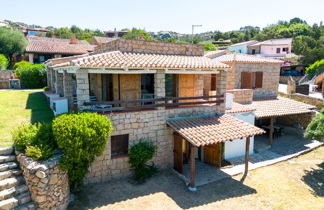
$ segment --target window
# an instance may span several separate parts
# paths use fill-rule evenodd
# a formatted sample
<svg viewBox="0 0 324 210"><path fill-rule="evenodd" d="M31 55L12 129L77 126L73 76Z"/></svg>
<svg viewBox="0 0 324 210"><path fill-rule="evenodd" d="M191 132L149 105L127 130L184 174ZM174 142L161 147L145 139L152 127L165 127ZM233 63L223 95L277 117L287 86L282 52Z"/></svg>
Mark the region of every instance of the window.
<svg viewBox="0 0 324 210"><path fill-rule="evenodd" d="M263 72L242 72L241 75L241 89L249 89L262 88L263 76Z"/></svg>
<svg viewBox="0 0 324 210"><path fill-rule="evenodd" d="M252 49L252 54L256 54L256 50L254 49Z"/></svg>
<svg viewBox="0 0 324 210"><path fill-rule="evenodd" d="M281 53L280 52L280 48L277 48L276 51L277 54Z"/></svg>
<svg viewBox="0 0 324 210"><path fill-rule="evenodd" d="M289 48L283 48L282 51L288 53Z"/></svg>
<svg viewBox="0 0 324 210"><path fill-rule="evenodd" d="M129 135L127 134L123 135L121 135L111 136L111 157L114 158L115 158L128 155L128 149L129 139Z"/></svg>

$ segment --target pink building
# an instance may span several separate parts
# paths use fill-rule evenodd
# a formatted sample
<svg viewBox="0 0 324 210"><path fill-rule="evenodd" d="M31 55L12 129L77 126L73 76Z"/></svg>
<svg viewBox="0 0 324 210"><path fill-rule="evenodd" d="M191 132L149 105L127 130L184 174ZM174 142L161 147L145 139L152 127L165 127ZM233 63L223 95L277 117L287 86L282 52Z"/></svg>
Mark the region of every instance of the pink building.
<svg viewBox="0 0 324 210"><path fill-rule="evenodd" d="M291 54L292 46L292 38L284 38L282 39L276 39L268 40L261 42L248 46L248 54L259 54L264 57L285 57L289 54Z"/></svg>

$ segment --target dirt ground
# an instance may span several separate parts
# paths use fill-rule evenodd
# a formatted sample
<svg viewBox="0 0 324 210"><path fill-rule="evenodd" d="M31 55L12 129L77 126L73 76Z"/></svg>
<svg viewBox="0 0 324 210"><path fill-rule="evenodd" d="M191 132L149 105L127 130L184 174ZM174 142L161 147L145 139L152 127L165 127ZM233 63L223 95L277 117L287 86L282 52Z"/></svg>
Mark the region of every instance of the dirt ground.
<svg viewBox="0 0 324 210"><path fill-rule="evenodd" d="M162 171L160 174L148 180L145 184L135 185L128 179L115 180L99 184L87 185L76 195L76 201L68 207L72 209L149 209L238 209L324 209L324 148L323 146L313 151L293 159L270 166L260 168L250 172L244 182L239 182L243 175L239 175L206 185L199 187L197 192L189 192L182 181L169 170Z"/></svg>

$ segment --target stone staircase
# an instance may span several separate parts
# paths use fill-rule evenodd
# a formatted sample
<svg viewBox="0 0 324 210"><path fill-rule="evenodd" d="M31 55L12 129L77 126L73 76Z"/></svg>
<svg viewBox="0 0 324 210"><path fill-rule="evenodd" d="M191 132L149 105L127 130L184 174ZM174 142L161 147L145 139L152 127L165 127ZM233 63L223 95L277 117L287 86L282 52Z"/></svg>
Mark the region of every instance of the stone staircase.
<svg viewBox="0 0 324 210"><path fill-rule="evenodd" d="M31 199L30 193L24 179L22 175L22 171L20 170L16 161L16 157L13 152L12 146L7 148L0 148L0 210L4 209L27 210L32 209L36 209L36 205Z"/></svg>

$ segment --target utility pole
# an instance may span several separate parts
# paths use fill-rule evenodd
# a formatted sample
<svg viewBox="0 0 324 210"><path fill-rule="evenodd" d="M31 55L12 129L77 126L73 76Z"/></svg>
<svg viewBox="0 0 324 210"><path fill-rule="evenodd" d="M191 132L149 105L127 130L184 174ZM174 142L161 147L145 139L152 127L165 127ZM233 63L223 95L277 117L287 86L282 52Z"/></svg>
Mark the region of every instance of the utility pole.
<svg viewBox="0 0 324 210"><path fill-rule="evenodd" d="M194 28L196 27L200 27L203 25L192 25L192 45L194 42Z"/></svg>

